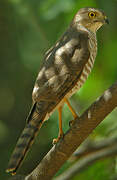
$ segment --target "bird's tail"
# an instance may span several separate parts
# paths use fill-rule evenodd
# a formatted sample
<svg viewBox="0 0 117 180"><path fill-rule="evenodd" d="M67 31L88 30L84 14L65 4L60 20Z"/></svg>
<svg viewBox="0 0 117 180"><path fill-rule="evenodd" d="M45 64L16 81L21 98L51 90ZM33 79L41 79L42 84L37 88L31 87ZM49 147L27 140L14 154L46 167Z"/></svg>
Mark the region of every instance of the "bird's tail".
<svg viewBox="0 0 117 180"><path fill-rule="evenodd" d="M13 152L7 168L6 172L10 172L12 175L16 174L16 172L24 158L26 154L29 149L29 148L32 144L34 139L38 132L38 131L41 127L42 126L44 117L43 118L41 117L40 119L40 115L35 111L36 105L37 104L34 104L27 119L27 122L25 127L19 138L15 148Z"/></svg>

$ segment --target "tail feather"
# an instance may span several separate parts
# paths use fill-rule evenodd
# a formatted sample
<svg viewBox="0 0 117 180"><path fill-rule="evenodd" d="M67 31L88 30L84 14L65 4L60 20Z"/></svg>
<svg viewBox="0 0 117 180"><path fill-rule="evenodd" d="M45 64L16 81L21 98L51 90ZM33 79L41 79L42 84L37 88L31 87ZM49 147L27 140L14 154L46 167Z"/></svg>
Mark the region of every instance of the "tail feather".
<svg viewBox="0 0 117 180"><path fill-rule="evenodd" d="M33 141L38 132L38 131L41 127L43 122L43 119L39 119L39 114L34 111L34 108L32 108L33 110L32 118L30 113L29 117L34 120L28 120L29 123L27 123L19 139L13 152L7 168L6 172L10 172L13 176L14 175L21 164L21 163L23 160L26 154L29 149L29 148L33 143ZM38 125L34 123L37 118L38 118Z"/></svg>

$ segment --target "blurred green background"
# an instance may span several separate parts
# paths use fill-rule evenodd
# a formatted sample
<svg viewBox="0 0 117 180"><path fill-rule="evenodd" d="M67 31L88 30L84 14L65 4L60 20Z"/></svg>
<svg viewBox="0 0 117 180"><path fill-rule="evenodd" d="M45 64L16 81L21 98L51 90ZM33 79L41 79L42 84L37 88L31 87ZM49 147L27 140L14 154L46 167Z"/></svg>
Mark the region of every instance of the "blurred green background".
<svg viewBox="0 0 117 180"><path fill-rule="evenodd" d="M12 151L21 132L25 124L25 120L31 106L31 95L34 83L45 51L50 48L66 29L75 13L82 7L95 7L103 9L109 18L110 24L109 26L105 26L99 30L97 35L98 39L98 53L93 71L85 84L78 93L75 94L71 99L74 106L79 111L79 115L107 88L117 79L117 56L116 58L117 50L117 0L41 0L0 0L0 64L1 62L0 71L0 146L0 179L3 180L9 179L10 175L6 174L5 170ZM57 136L58 130L57 112L55 112L47 122L46 121L35 142L18 173L23 174L29 173L39 162L52 146L52 139ZM110 160L99 161L82 173L73 179L87 180L110 180L117 172L116 162L115 158L108 159ZM92 139L102 139L111 136L117 136L117 111L115 110L96 129L91 136ZM66 106L65 105L63 115L64 123L63 121L64 131L67 131L68 127L68 121L72 119L71 114ZM64 170L65 166L62 169Z"/></svg>

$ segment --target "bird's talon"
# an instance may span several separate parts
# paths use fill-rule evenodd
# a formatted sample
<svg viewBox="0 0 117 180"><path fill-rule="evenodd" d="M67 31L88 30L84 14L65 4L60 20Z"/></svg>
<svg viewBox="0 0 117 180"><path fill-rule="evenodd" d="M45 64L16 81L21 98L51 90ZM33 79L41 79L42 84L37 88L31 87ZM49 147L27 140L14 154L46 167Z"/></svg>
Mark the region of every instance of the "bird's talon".
<svg viewBox="0 0 117 180"><path fill-rule="evenodd" d="M60 134L62 135L58 136L58 138L53 139L52 145L53 144L54 145L58 143L58 141L64 137L64 134Z"/></svg>
<svg viewBox="0 0 117 180"><path fill-rule="evenodd" d="M74 123L77 118L77 117L73 120L69 121L69 127L71 127Z"/></svg>
<svg viewBox="0 0 117 180"><path fill-rule="evenodd" d="M71 127L73 125L74 121L75 120L71 120L70 122L69 120L69 127Z"/></svg>
<svg viewBox="0 0 117 180"><path fill-rule="evenodd" d="M58 140L58 137L57 139L53 139L52 145L53 143L53 145L57 144Z"/></svg>

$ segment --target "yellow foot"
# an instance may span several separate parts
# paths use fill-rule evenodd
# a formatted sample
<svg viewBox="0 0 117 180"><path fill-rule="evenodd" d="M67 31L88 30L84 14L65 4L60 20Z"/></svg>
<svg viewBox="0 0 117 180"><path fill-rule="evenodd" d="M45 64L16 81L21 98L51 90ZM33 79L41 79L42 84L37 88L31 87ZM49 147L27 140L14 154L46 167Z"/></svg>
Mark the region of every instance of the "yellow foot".
<svg viewBox="0 0 117 180"><path fill-rule="evenodd" d="M11 174L12 176L16 175L16 172L12 172Z"/></svg>
<svg viewBox="0 0 117 180"><path fill-rule="evenodd" d="M58 141L64 137L64 134L62 134L57 137L59 138L53 139L52 145L53 144L54 145L58 143Z"/></svg>
<svg viewBox="0 0 117 180"><path fill-rule="evenodd" d="M10 168L12 169L7 169L6 171L7 173L11 173L12 176L16 175L16 174L15 170L14 172L15 168Z"/></svg>
<svg viewBox="0 0 117 180"><path fill-rule="evenodd" d="M69 121L69 125L70 127L74 124L75 120L79 117L78 116L73 120Z"/></svg>

